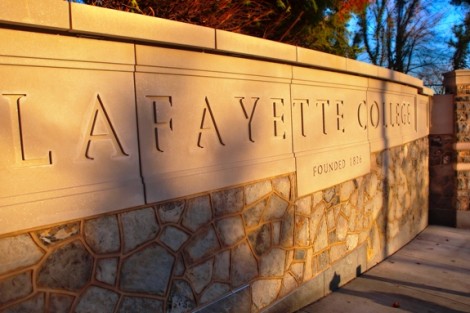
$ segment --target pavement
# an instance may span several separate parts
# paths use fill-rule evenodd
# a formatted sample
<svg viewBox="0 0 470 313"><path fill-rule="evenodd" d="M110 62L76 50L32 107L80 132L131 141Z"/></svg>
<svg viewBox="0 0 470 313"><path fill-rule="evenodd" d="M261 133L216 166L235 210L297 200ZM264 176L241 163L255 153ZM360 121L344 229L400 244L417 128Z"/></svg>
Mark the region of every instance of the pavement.
<svg viewBox="0 0 470 313"><path fill-rule="evenodd" d="M312 304L301 309L296 313L333 313L338 312L345 313L391 312L444 313L451 313L470 312L470 230L436 226L429 226L412 241L393 255L333 293Z"/></svg>

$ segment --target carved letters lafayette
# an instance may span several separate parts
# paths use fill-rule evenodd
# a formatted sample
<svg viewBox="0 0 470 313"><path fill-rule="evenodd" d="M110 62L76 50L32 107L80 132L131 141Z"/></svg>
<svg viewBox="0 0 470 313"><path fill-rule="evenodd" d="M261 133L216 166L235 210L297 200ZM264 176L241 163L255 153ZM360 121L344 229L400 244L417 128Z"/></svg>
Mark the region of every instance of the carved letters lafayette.
<svg viewBox="0 0 470 313"><path fill-rule="evenodd" d="M283 98L267 98L239 95L231 97L231 103L239 108L239 121L245 121L245 125L240 125L241 132L248 143L255 144L262 142L263 138L257 137L255 131L256 123L264 123L264 127L271 127L271 137L285 140L289 136L305 138L313 142L321 136L335 138L348 136L351 127L364 131L368 129L410 127L416 131L417 111L416 104L408 101L373 101L369 103L364 100L356 102L355 107L346 109L349 104L346 99L306 98L293 98L292 103L299 114L294 115L292 122L297 133L289 134L292 132L286 120L286 113L290 108L289 101ZM209 149L213 144L229 149L231 143L220 125L220 115L223 110L214 110L217 106L229 104L214 103L208 96L196 100L199 104L194 114L198 116L199 126L191 129L177 123L179 117L174 109L179 106L171 95L146 95L145 98L151 108L153 125L149 132L153 136L154 148L158 153L165 153L172 143L171 137L177 127L183 127L189 136L193 136L193 147L197 149ZM130 156L125 150L101 96L97 93L91 104L91 115L82 123L86 126L79 157L92 162L95 158L93 147L104 141L113 148L108 153L111 158ZM14 144L15 166L45 166L53 164L53 152L45 150L43 157L32 158L28 156L28 144L25 140L22 113L26 109L27 93L2 93L2 97L6 99L9 106L12 136ZM363 164L363 155L350 155L320 163L311 163L312 176L317 177ZM272 106L268 117L256 118L261 114L266 115L268 111L259 109L263 103ZM312 146L314 151L323 147ZM311 124L313 120L321 122L319 124ZM357 130L352 129L352 138Z"/></svg>

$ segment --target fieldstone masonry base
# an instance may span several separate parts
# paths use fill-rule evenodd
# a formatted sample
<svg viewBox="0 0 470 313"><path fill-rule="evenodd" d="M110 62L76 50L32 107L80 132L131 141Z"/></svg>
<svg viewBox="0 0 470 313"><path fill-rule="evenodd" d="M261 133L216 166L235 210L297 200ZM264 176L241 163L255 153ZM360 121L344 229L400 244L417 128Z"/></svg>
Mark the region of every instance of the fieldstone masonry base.
<svg viewBox="0 0 470 313"><path fill-rule="evenodd" d="M404 145L372 154L371 173L301 198L296 197L294 173L174 200L63 223L55 226L1 237L0 245L0 312L19 312L186 312L194 310L201 312L291 312L337 288L400 248L426 226L428 201L428 140L424 138Z"/></svg>

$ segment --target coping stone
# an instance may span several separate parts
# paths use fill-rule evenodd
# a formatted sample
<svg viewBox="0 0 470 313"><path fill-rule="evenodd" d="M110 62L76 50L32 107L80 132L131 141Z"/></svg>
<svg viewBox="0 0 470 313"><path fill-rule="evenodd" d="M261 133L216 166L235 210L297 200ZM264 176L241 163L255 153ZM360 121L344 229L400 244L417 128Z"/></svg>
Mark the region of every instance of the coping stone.
<svg viewBox="0 0 470 313"><path fill-rule="evenodd" d="M346 71L347 66L347 60L346 58L331 54L300 47L297 47L297 62L304 64L321 68L330 69L337 71Z"/></svg>
<svg viewBox="0 0 470 313"><path fill-rule="evenodd" d="M272 59L279 59L285 61L295 62L297 59L296 46L286 44L264 39L217 29L215 30L216 40L216 50L255 56Z"/></svg>
<svg viewBox="0 0 470 313"><path fill-rule="evenodd" d="M24 25L42 28L66 30L69 30L69 5L66 1L48 0L35 1L31 0L2 0L0 3L0 23L3 23L17 25Z"/></svg>
<svg viewBox="0 0 470 313"><path fill-rule="evenodd" d="M177 45L192 46L211 49L215 49L214 34L214 29L206 27L158 18L92 6L71 3L71 31L73 32L129 39L130 40L141 40L151 42L157 42Z"/></svg>

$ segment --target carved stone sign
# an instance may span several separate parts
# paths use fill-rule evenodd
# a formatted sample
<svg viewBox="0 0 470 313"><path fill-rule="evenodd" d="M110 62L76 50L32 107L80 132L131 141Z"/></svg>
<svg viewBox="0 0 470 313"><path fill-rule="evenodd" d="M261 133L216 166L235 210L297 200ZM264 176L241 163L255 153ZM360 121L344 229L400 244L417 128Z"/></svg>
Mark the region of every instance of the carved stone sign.
<svg viewBox="0 0 470 313"><path fill-rule="evenodd" d="M165 49L137 46L138 65L136 77L142 169L146 191L147 201L151 202L180 196L289 172L295 171L295 164L292 152L291 111L288 67L274 64L259 68L256 62L220 56L209 56L198 53L180 51L175 59L175 52ZM204 70L197 68L203 64ZM267 67L272 73L270 77Z"/></svg>
<svg viewBox="0 0 470 313"><path fill-rule="evenodd" d="M294 150L297 164L297 184L299 196L323 189L356 177L366 174L370 171L370 150L367 136L368 120L368 112L366 96L367 79L340 74L330 75L323 71L295 68L292 92Z"/></svg>
<svg viewBox="0 0 470 313"><path fill-rule="evenodd" d="M65 220L143 204L144 200L139 168L133 73L124 71L122 65L111 66L107 64L50 60L23 57L19 58L4 57L0 66L0 145L0 229L1 233ZM31 54L44 53L41 47L50 47L57 43L52 35L37 35L29 41L23 41L25 51ZM5 46L20 37L2 33ZM72 42L62 39L61 44L73 51L76 47ZM112 44L106 48L126 48ZM100 50L100 45L95 45L97 54ZM42 44L38 45L38 37L43 39ZM69 58L74 56L72 51Z"/></svg>
<svg viewBox="0 0 470 313"><path fill-rule="evenodd" d="M0 78L0 105L0 234L188 195L292 172L297 172L298 195L302 196L368 173L370 169L370 153L426 136L429 128L429 97L417 95L417 89L375 79L264 61L175 49L0 29L3 43L0 47Z"/></svg>

